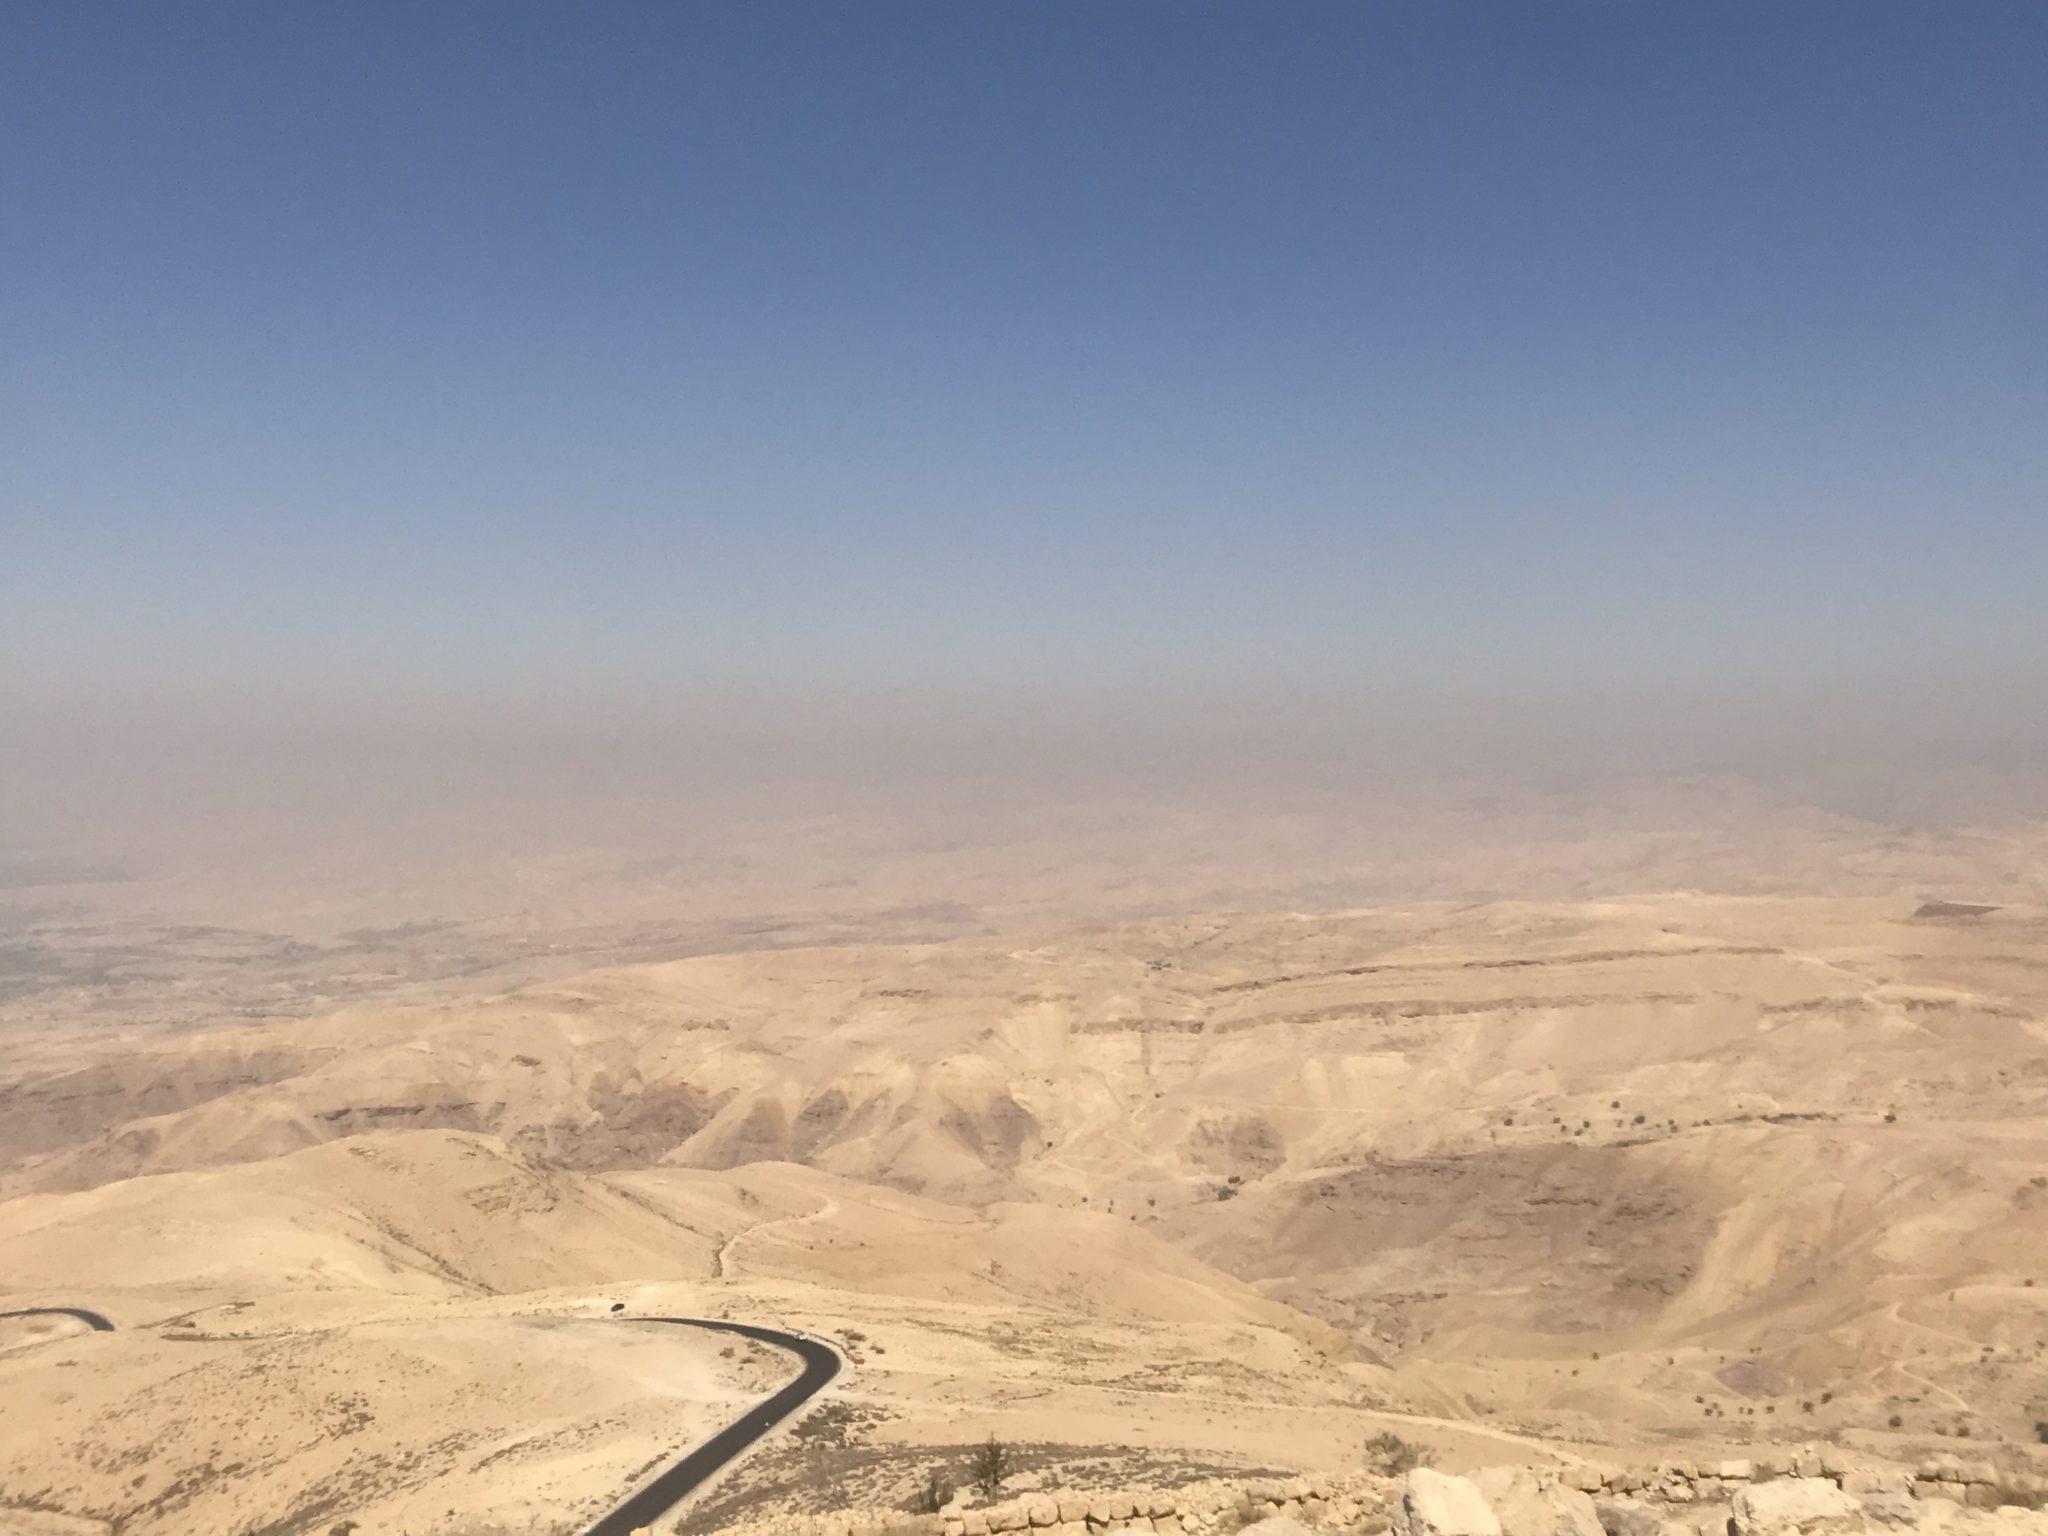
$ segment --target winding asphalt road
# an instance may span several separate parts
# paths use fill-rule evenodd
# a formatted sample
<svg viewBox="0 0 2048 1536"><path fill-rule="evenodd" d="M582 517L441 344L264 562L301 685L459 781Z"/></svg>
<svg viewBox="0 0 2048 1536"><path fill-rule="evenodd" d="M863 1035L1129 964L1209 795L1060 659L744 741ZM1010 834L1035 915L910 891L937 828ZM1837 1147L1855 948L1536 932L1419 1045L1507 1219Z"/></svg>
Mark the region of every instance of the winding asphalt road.
<svg viewBox="0 0 2048 1536"><path fill-rule="evenodd" d="M51 1307L47 1308L32 1308L9 1311L0 1311L0 1319L41 1316L69 1316L86 1323L93 1331L113 1331L115 1325L102 1314L87 1309L67 1307Z"/></svg>
<svg viewBox="0 0 2048 1536"><path fill-rule="evenodd" d="M842 1364L837 1352L820 1341L779 1330L718 1320L677 1317L640 1317L618 1319L696 1327L733 1334L797 1354L804 1367L796 1378L663 1471L587 1529L584 1536L626 1536L667 1512L706 1480L754 1444L835 1378Z"/></svg>
<svg viewBox="0 0 2048 1536"><path fill-rule="evenodd" d="M586 1528L584 1536L626 1536L659 1518L782 1422L836 1377L841 1367L840 1355L827 1344L798 1334L747 1324L705 1318L620 1316L610 1320L694 1327L731 1334L796 1354L804 1367L797 1377L637 1489L624 1502ZM84 1322L94 1331L113 1331L114 1323L98 1312L74 1307L49 1307L0 1312L0 1317L69 1316Z"/></svg>

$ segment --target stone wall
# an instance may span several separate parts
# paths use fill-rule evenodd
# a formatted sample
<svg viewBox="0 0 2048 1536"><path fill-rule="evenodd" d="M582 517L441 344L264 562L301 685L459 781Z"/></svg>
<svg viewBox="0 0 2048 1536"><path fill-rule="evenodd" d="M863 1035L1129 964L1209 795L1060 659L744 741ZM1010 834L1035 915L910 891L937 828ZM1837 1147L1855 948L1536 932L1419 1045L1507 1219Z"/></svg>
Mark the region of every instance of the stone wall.
<svg viewBox="0 0 2048 1536"><path fill-rule="evenodd" d="M1811 1446L1740 1459L1699 1461L1673 1460L1649 1467L1612 1469L1583 1465L1562 1471L1563 1483L1591 1494L1631 1495L1679 1505L1726 1500L1750 1484L1782 1478L1825 1479L1853 1494L1859 1489L1903 1489L1909 1496L1950 1500L1977 1507L2038 1507L2048 1496L2048 1476L2024 1470L2001 1470L1990 1463L1940 1455L1909 1467L1848 1454L1833 1447Z"/></svg>
<svg viewBox="0 0 2048 1536"><path fill-rule="evenodd" d="M950 1508L940 1515L911 1515L898 1510L847 1510L812 1516L790 1516L722 1528L720 1536L999 1536L1036 1532L1048 1536L1092 1536L1106 1532L1152 1532L1159 1536L1205 1536L1236 1531L1269 1516L1285 1515L1311 1526L1336 1530L1385 1531L1396 1479L1356 1474L1303 1476L1284 1480L1205 1481L1174 1488L1139 1487L1093 1492L1033 1492L982 1507Z"/></svg>
<svg viewBox="0 0 2048 1536"><path fill-rule="evenodd" d="M1155 1536L1225 1536L1272 1517L1286 1517L1314 1530L1373 1536L1395 1526L1412 1480L1360 1473L1285 1479L1212 1480L1171 1488L1031 1492L983 1507L954 1506L939 1514L919 1516L888 1509L851 1509L820 1515L782 1517L724 1527L719 1536L1104 1536L1108 1533L1151 1533ZM1805 1446L1738 1459L1665 1461L1649 1466L1614 1468L1585 1463L1525 1468L1521 1474L1533 1488L1565 1491L1591 1501L1608 1536L1653 1536L1632 1511L1658 1516L1665 1536L1725 1532L1729 1509L1744 1491L1777 1482L1837 1490L1875 1523L1899 1526L1918 1523L1913 1501L1930 1501L1978 1509L2038 1509L2048 1504L2048 1475L1945 1455L1907 1466L1847 1454L1832 1446Z"/></svg>

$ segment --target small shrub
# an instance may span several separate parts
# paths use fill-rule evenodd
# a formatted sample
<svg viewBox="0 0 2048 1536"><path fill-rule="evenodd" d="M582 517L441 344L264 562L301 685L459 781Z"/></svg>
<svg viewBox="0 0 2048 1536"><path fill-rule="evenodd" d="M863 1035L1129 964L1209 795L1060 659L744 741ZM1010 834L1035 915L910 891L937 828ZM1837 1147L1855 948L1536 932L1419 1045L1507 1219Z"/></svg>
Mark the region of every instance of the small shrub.
<svg viewBox="0 0 2048 1536"><path fill-rule="evenodd" d="M957 1491L953 1482L944 1472L934 1471L928 1474L923 1484L912 1496L907 1506L910 1513L923 1515L937 1514L951 1502Z"/></svg>
<svg viewBox="0 0 2048 1536"><path fill-rule="evenodd" d="M2034 1422L2033 1427L2037 1442L2048 1446L2048 1420Z"/></svg>
<svg viewBox="0 0 2048 1536"><path fill-rule="evenodd" d="M1007 1447L991 1432L985 1444L976 1450L970 1468L971 1481L986 1501L999 1499L1003 1483L1015 1472L1014 1462Z"/></svg>
<svg viewBox="0 0 2048 1536"><path fill-rule="evenodd" d="M1219 1201L1226 1201L1235 1197L1239 1192L1238 1188L1230 1183L1217 1187L1214 1198Z"/></svg>
<svg viewBox="0 0 2048 1536"><path fill-rule="evenodd" d="M1422 1464L1422 1450L1390 1432L1381 1432L1368 1440L1364 1448L1368 1465L1380 1476L1399 1476Z"/></svg>
<svg viewBox="0 0 2048 1536"><path fill-rule="evenodd" d="M1903 1422L1902 1418L1899 1414L1895 1413L1889 1416L1887 1423L1889 1428L1896 1430L1902 1427Z"/></svg>

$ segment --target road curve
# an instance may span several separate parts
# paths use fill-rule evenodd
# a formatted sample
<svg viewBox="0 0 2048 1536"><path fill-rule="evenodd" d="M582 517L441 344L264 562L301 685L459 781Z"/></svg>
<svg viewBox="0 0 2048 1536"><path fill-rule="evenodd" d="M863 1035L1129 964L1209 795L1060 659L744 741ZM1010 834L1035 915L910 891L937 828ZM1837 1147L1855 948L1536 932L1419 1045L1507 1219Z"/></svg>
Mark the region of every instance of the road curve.
<svg viewBox="0 0 2048 1536"><path fill-rule="evenodd" d="M632 1317L618 1320L696 1327L736 1335L796 1354L804 1366L796 1378L655 1476L614 1509L586 1528L584 1536L624 1536L651 1524L769 1432L836 1377L842 1365L839 1354L829 1346L811 1338L774 1329L720 1320L679 1317Z"/></svg>
<svg viewBox="0 0 2048 1536"><path fill-rule="evenodd" d="M69 1316L85 1323L94 1331L113 1331L115 1325L102 1314L87 1309L68 1307L48 1307L0 1311L0 1319L41 1316Z"/></svg>
<svg viewBox="0 0 2048 1536"><path fill-rule="evenodd" d="M681 1317L621 1317L615 1320L695 1327L739 1336L795 1354L804 1366L797 1377L652 1478L621 1504L586 1528L584 1536L625 1536L655 1521L783 1421L836 1377L841 1367L840 1355L826 1344L804 1336L770 1328L724 1320ZM0 1312L0 1319L41 1316L68 1316L81 1321L94 1331L113 1331L115 1324L98 1312L76 1307L45 1307Z"/></svg>

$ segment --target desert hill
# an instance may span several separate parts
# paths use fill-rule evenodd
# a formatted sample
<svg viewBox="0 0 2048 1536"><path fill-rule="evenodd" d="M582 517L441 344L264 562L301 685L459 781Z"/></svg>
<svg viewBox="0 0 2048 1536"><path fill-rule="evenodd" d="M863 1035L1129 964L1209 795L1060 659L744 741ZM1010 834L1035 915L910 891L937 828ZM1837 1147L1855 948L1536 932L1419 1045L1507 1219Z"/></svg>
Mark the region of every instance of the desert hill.
<svg viewBox="0 0 2048 1536"><path fill-rule="evenodd" d="M1396 1427L1452 1465L1516 1454L1733 1452L1790 1432L1902 1456L1955 1437L2018 1448L2048 1408L2048 918L2033 907L1681 895L1600 902L1431 905L1320 916L1231 914L1019 937L741 953L598 971L505 994L195 1034L148 1030L27 1054L0 1085L0 1305L57 1300L109 1309L122 1333L20 1343L0 1360L15 1391L6 1490L58 1445L113 1466L64 1408L58 1361L81 1351L255 1348L255 1332L318 1341L344 1363L355 1331L598 1327L611 1309L717 1311L825 1332L865 1359L843 1396L875 1490L915 1483L920 1453L997 1429L1029 1442L1116 1445L1215 1467L1344 1465L1368 1435ZM567 1474L549 1452L492 1462L505 1484L587 1503L663 1442L596 1384L560 1409L561 1422L611 1424ZM46 1503L153 1530L119 1484L83 1478ZM328 1496L296 1473L248 1493L287 1523ZM368 1498L362 1464L343 1457L324 1478ZM450 1478L482 1452L466 1441L431 1462ZM335 1364L357 1393L399 1379Z"/></svg>

